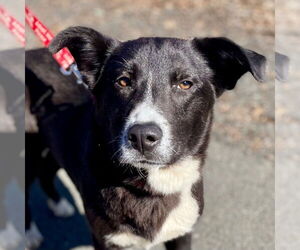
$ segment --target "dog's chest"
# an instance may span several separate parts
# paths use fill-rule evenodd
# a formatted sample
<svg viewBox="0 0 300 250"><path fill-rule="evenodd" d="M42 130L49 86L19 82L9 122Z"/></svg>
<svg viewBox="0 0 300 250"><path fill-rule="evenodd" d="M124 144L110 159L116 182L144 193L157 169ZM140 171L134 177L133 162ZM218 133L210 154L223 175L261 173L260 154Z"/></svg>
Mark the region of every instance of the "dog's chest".
<svg viewBox="0 0 300 250"><path fill-rule="evenodd" d="M147 249L154 245L176 238L183 235L192 230L193 226L197 220L199 213L199 206L192 194L192 186L200 179L199 162L192 159L188 159L166 169L156 169L149 171L148 178L148 183L152 189L164 195L169 195L177 193L179 196L179 201L175 208L172 209L168 214L164 222L155 235L154 239L151 241L130 232L120 232L111 234L106 236L107 243L123 247L143 247Z"/></svg>

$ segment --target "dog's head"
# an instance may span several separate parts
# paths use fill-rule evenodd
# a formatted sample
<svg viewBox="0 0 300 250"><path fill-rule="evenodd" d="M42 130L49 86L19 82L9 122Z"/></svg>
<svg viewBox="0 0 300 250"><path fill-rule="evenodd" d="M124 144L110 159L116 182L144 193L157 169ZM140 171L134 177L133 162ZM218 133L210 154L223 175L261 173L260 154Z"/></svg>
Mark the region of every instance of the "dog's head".
<svg viewBox="0 0 300 250"><path fill-rule="evenodd" d="M238 80L244 73L250 72L258 82L263 80L266 60L264 56L243 48L225 38L196 38L188 40L171 38L141 38L134 40L122 42L106 37L94 30L82 27L71 27L58 34L52 43L50 49L54 53L65 47L69 48L85 81L92 90L97 102L97 121L105 144L111 153L111 157L122 163L144 168L166 166L186 157L199 154L207 140L211 122L214 102L225 90L230 90L234 88Z"/></svg>

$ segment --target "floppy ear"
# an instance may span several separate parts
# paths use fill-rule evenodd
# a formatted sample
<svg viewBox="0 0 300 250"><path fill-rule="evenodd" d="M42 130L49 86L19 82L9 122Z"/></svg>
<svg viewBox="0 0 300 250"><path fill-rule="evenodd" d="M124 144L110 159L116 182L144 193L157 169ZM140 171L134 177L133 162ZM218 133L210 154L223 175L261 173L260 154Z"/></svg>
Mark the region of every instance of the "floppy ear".
<svg viewBox="0 0 300 250"><path fill-rule="evenodd" d="M56 53L63 48L66 47L70 50L77 64L78 68L82 75L84 80L91 90L95 85L100 73L105 60L110 50L117 46L118 41L111 38L107 37L90 28L77 26L68 28L60 32L52 41L49 47L51 53Z"/></svg>
<svg viewBox="0 0 300 250"><path fill-rule="evenodd" d="M234 88L238 80L241 76L247 72L249 72L253 75L256 80L261 82L265 80L266 58L263 56L255 52L241 47L230 40L225 38L220 37L218 38L196 38L192 40L193 45L199 53L207 59L209 67L213 69L215 79L214 77L216 87L220 94L225 90L230 90Z"/></svg>

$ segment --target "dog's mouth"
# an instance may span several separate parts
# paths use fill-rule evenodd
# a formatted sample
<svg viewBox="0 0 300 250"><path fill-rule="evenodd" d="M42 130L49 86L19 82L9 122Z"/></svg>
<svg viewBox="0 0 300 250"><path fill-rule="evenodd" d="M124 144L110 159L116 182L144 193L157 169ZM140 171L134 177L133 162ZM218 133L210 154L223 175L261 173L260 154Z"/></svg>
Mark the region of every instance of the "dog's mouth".
<svg viewBox="0 0 300 250"><path fill-rule="evenodd" d="M144 160L140 160L142 161L137 161L137 163L142 164L157 165L161 165L159 166L166 165L168 164L163 162L159 162Z"/></svg>
<svg viewBox="0 0 300 250"><path fill-rule="evenodd" d="M133 166L137 168L147 169L154 168L164 168L169 166L171 164L168 162L155 161L147 160L138 160L140 161L136 161L129 163Z"/></svg>

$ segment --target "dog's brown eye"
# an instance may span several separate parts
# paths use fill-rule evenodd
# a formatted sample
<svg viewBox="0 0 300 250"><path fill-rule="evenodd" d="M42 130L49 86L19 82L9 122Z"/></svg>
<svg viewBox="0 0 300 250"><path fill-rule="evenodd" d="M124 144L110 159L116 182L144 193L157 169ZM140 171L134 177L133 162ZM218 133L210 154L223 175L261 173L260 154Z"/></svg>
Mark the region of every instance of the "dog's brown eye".
<svg viewBox="0 0 300 250"><path fill-rule="evenodd" d="M129 78L127 77L122 77L117 80L117 84L122 87L126 87L130 85L131 82Z"/></svg>
<svg viewBox="0 0 300 250"><path fill-rule="evenodd" d="M188 81L183 81L178 84L178 88L185 90L187 90L191 88L193 84L192 82Z"/></svg>

